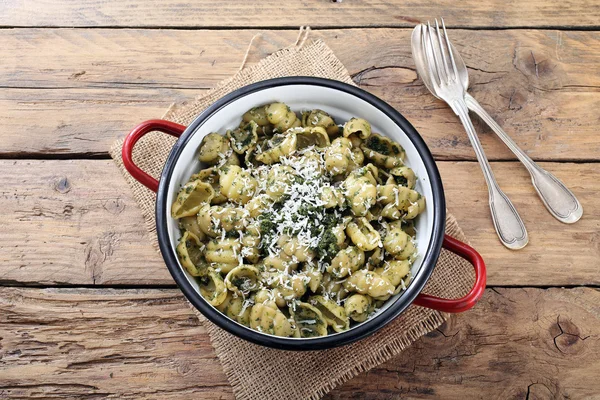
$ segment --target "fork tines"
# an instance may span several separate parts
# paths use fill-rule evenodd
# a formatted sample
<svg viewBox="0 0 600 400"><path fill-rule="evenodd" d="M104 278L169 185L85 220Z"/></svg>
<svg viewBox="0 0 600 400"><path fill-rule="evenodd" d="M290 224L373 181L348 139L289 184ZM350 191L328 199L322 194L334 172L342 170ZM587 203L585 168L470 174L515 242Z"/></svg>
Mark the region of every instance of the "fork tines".
<svg viewBox="0 0 600 400"><path fill-rule="evenodd" d="M441 20L443 35L440 31L440 27L437 18L435 20L435 34L428 20L426 25L421 26L425 31L423 39L423 46L428 59L429 69L432 78L437 78L437 84L447 84L458 79L457 69L454 57L452 53L451 48L443 18Z"/></svg>

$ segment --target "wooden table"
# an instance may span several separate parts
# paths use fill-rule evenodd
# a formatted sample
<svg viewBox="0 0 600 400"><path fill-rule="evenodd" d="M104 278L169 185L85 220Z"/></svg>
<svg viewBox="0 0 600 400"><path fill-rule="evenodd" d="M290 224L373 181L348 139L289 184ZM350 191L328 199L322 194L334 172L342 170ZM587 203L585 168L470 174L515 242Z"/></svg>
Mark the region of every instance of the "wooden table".
<svg viewBox="0 0 600 400"><path fill-rule="evenodd" d="M201 94L238 70L251 37L261 32L249 56L249 64L295 41L299 25L311 25L313 38L323 39L347 67L357 84L391 103L415 125L434 153L443 177L449 210L455 214L472 243L487 260L489 289L474 310L456 316L394 359L347 382L327 396L332 399L451 398L600 398L600 152L600 5L597 0L566 2L559 0L504 1L482 0L410 2L400 1L197 1L188 6L176 1L107 0L49 1L9 0L0 3L0 183L0 398L191 398L228 399L234 397L204 330L197 325L159 256L150 245L143 221L128 187L106 152L113 141L142 120L160 117L170 103ZM481 121L474 122L499 182L522 215L530 234L530 246L513 253L500 245L490 219L484 180L462 126L446 105L434 99L417 79L408 41L414 23L443 14L453 40L469 66L472 92L529 155L563 180L577 194L586 212L581 222L565 226L551 217L535 194L525 170Z"/></svg>

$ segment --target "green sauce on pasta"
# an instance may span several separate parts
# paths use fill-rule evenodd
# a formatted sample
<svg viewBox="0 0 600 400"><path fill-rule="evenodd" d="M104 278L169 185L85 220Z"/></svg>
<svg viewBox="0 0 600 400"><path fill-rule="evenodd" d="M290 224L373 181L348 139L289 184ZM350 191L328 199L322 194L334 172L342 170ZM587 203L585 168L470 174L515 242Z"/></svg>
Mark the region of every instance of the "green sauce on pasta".
<svg viewBox="0 0 600 400"><path fill-rule="evenodd" d="M284 103L273 103L251 109L243 115L239 127L223 133L211 133L204 138L198 150L198 157L205 167L182 186L173 203L172 214L179 222L182 238L176 250L183 269L198 280L201 296L232 320L263 333L281 336L308 338L341 332L369 318L386 300L405 289L411 279L410 268L417 254L413 220L425 209L425 200L415 188L417 180L413 171L403 163L404 151L398 143L372 131L371 123L361 118L354 118L340 126L325 110L308 110L298 115Z"/></svg>

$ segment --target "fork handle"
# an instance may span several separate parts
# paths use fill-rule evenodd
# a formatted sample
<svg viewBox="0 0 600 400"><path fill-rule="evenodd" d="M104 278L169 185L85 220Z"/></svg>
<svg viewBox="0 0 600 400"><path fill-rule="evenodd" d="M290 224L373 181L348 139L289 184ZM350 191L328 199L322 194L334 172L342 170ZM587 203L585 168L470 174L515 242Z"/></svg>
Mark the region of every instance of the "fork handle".
<svg viewBox="0 0 600 400"><path fill-rule="evenodd" d="M573 223L579 220L583 213L583 208L575 196L560 180L537 164L525 153L518 146L472 96L467 93L465 96L465 100L467 107L481 117L485 122L517 157L526 168L530 174L533 185L542 201L548 210L555 218L564 223Z"/></svg>
<svg viewBox="0 0 600 400"><path fill-rule="evenodd" d="M526 246L528 242L528 235L526 229L522 220L514 206L498 185L469 116L467 106L464 100L459 99L450 104L452 109L459 117L464 126L483 172L488 188L490 209L493 222L499 238L503 245L514 250L520 249Z"/></svg>

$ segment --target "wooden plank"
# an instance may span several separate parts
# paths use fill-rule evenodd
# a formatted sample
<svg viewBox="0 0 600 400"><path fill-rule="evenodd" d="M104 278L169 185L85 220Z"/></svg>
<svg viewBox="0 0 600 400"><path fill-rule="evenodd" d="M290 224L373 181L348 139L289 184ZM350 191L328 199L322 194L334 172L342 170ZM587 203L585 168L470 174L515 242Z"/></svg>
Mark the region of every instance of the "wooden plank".
<svg viewBox="0 0 600 400"><path fill-rule="evenodd" d="M111 144L119 138L123 137L137 124L147 119L160 118L172 103L193 97L198 91L194 90L158 88L132 89L111 88L107 89L88 89L77 88L71 89L36 90L28 89L0 89L0 122L5 128L0 146L0 157L5 158L19 157L26 158L42 156L46 157L99 156L106 157Z"/></svg>
<svg viewBox="0 0 600 400"><path fill-rule="evenodd" d="M443 15L449 24L472 27L509 27L564 26L587 27L598 26L599 15L596 1L586 0L568 3L568 7L558 0L535 0L524 2L512 0L503 2L466 0L459 3L443 0L422 3L418 2L386 1L381 0L309 2L295 0L282 2L272 0L215 2L204 0L183 5L174 0L164 1L152 4L138 0L90 0L74 2L60 2L24 0L9 0L0 4L0 26L29 26L98 27L102 26L141 27L292 27L304 25L319 27L352 26L412 26L417 22Z"/></svg>
<svg viewBox="0 0 600 400"><path fill-rule="evenodd" d="M123 135L143 119L160 117L169 103L196 96L237 71L250 40L258 31L249 30L227 31L75 29L0 29L1 54L4 61L0 65L0 121L4 129L4 139L0 145L0 154L5 157L56 154L104 154L114 139ZM475 38L470 30L452 30L452 38L470 66L471 91L499 122L535 160L598 160L600 152L600 142L595 139L600 117L596 111L600 106L600 32L529 31L523 30L478 31ZM410 52L408 29L337 29L312 32L312 37L325 40L361 86L389 102L406 116L422 134L438 159L474 159L474 153L459 121L443 103L434 99L417 79ZM297 31L264 32L256 39L249 60L250 64L296 40ZM514 155L476 118L475 123L490 159L514 159Z"/></svg>
<svg viewBox="0 0 600 400"><path fill-rule="evenodd" d="M63 284L145 285L150 284L174 284L160 257L151 247L141 215L120 173L110 160L34 161L18 161L2 160L0 170L12 172L4 177L0 198L0 282L50 285ZM522 216L530 234L530 246L517 252L509 251L500 244L494 231L489 212L486 187L478 164L473 162L438 162L446 192L448 209L457 217L472 245L482 253L488 264L488 284L493 285L600 285L600 223L597 212L600 206L600 174L595 164L541 163L561 179L576 193L585 210L583 219L574 225L564 225L552 218L536 195L524 168L513 162L491 163L500 184L513 201Z"/></svg>
<svg viewBox="0 0 600 400"><path fill-rule="evenodd" d="M533 286L596 285L600 283L600 220L596 196L599 188L597 164L539 163L542 167L553 173L573 191L583 206L584 214L581 220L574 224L564 224L553 218L543 205L532 185L529 175L520 163L492 163L492 168L500 186L509 197L525 223L529 236L529 245L515 252L501 245L492 224L488 200L488 190L478 163L457 163L443 162L438 164L444 185L448 210L454 214L471 243L486 259L489 285Z"/></svg>
<svg viewBox="0 0 600 400"><path fill-rule="evenodd" d="M95 399L111 397L123 399L143 398L154 399L174 399L183 397L209 399L232 398L231 390L204 329L197 325L197 321L178 290L96 290L74 289L50 290L2 288L0 302L0 336L2 340L0 350L0 398L90 398Z"/></svg>
<svg viewBox="0 0 600 400"><path fill-rule="evenodd" d="M251 39L256 35L248 59L250 64L282 48L292 45L298 36L298 29L272 31L264 30L227 30L71 29L0 29L3 62L0 66L0 87L52 88L77 87L155 87L208 89L235 73L240 66ZM562 91L588 85L593 89L600 85L599 67L600 33L595 31L526 30L481 30L449 29L453 43L461 53L470 69L472 86L517 81L517 77L525 77L526 89L537 88ZM415 79L410 44L411 29L342 29L312 30L309 38L325 40L353 76L370 67L374 70L363 73L355 79L369 87L380 87L384 82L369 83L370 80L396 77L395 84L413 83ZM538 65L537 76L533 57ZM405 73L404 79L400 79L402 69ZM384 74L382 70L392 70Z"/></svg>
<svg viewBox="0 0 600 400"><path fill-rule="evenodd" d="M140 211L131 195L131 191L112 160L80 161L4 161L0 162L2 171L11 171L4 175L0 198L0 246L1 282L6 284L21 283L64 284L124 284L129 285L174 284L160 256L149 243L148 234Z"/></svg>
<svg viewBox="0 0 600 400"><path fill-rule="evenodd" d="M596 378L600 373L600 362L596 355L600 349L599 333L600 297L598 290L579 288L575 289L507 289L487 290L483 299L472 311L459 315L417 342L399 356L377 368L351 380L325 398L329 400L346 399L372 400L394 398L427 399L480 399L593 399L600 393L600 384Z"/></svg>
<svg viewBox="0 0 600 400"><path fill-rule="evenodd" d="M233 397L205 331L195 324L191 311L177 290L122 290L1 288L0 293L0 356L0 397L9 399L37 397L54 398L175 398L188 397L213 399ZM455 316L438 330L420 339L402 354L372 371L359 375L331 393L328 399L383 399L400 397L421 398L477 398L484 392L488 398L590 398L600 391L598 380L600 365L597 355L600 350L600 292L587 288L545 290L528 288L524 289L488 289L480 303L471 311Z"/></svg>

